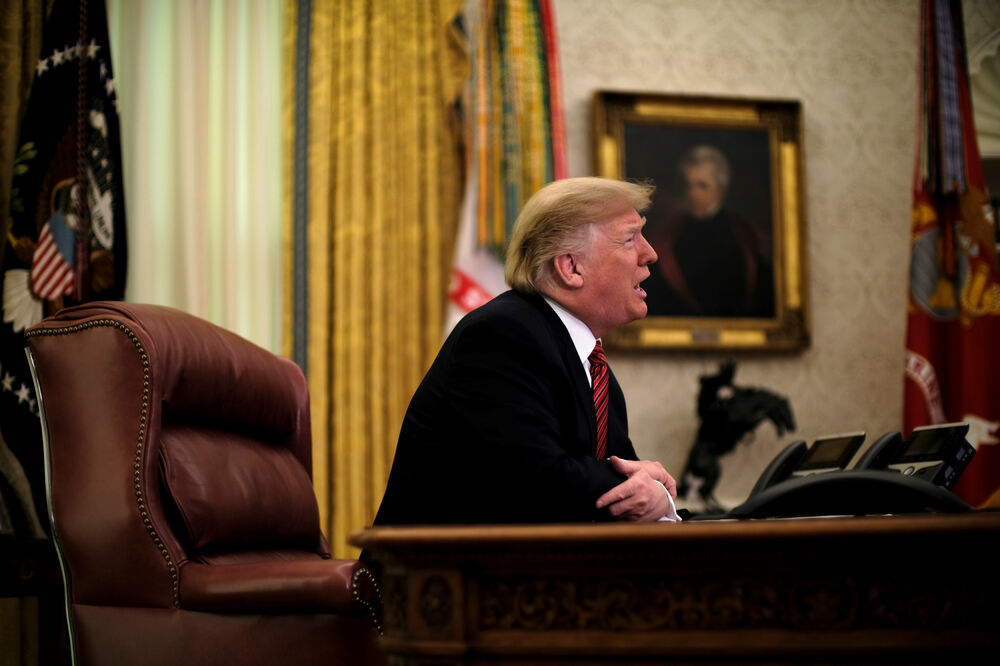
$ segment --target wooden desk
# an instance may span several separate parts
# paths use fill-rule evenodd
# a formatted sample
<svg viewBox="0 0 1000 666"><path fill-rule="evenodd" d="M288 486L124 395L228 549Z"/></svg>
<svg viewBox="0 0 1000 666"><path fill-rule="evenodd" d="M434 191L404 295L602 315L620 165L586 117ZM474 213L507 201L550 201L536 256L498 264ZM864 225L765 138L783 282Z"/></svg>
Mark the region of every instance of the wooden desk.
<svg viewBox="0 0 1000 666"><path fill-rule="evenodd" d="M981 663L984 649L995 661L1000 644L1000 512L880 517L688 522L684 524L373 528L352 537L352 544L366 549L383 569L384 645L394 665L492 664L691 663Z"/></svg>

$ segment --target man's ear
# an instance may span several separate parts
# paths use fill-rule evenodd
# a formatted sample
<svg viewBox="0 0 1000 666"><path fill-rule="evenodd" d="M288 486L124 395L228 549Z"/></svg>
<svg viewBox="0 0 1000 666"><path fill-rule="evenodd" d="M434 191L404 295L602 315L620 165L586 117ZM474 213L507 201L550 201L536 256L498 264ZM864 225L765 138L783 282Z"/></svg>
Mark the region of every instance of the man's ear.
<svg viewBox="0 0 1000 666"><path fill-rule="evenodd" d="M579 256L571 253L563 253L555 257L553 261L554 271L554 277L558 284L568 289L577 289L583 286L583 278L581 268L579 261Z"/></svg>

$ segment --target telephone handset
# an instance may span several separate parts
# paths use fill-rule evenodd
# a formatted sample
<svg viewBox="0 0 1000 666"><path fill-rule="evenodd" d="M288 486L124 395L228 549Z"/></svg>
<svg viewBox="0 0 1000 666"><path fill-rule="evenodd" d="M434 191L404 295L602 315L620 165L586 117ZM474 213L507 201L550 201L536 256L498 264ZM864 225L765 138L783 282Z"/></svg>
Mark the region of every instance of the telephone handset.
<svg viewBox="0 0 1000 666"><path fill-rule="evenodd" d="M900 432L896 431L891 431L884 434L870 446L854 465L853 470L871 470L886 469L895 454L903 444L904 440Z"/></svg>
<svg viewBox="0 0 1000 666"><path fill-rule="evenodd" d="M794 470L806 456L809 448L805 440L798 440L785 447L768 465L759 477L750 494L752 497L765 489L789 478Z"/></svg>
<svg viewBox="0 0 1000 666"><path fill-rule="evenodd" d="M750 494L751 497L767 488L793 477L809 476L843 469L851 460L865 438L864 432L842 434L820 437L809 447L805 441L797 441L789 445L775 457L760 476Z"/></svg>

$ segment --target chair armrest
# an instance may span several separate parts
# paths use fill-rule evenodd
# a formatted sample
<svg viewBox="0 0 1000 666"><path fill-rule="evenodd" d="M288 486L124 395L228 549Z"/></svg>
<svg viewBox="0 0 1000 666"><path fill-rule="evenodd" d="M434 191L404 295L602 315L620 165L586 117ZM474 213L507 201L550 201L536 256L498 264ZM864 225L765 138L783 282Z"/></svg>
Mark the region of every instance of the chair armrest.
<svg viewBox="0 0 1000 666"><path fill-rule="evenodd" d="M281 560L230 564L206 564L188 561L180 570L179 585L180 607L189 610L224 613L324 613L357 616L370 615L380 604L379 591L365 565L355 560L317 558L288 561Z"/></svg>

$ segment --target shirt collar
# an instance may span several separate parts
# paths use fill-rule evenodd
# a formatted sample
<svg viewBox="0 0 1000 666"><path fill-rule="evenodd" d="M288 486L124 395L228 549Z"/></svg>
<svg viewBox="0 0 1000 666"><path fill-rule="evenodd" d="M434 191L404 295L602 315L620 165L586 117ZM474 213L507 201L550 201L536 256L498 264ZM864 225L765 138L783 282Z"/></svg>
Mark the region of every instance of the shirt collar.
<svg viewBox="0 0 1000 666"><path fill-rule="evenodd" d="M590 381L590 363L588 359L597 341L587 325L555 301L543 294L544 299L557 315L566 328L587 375L588 381Z"/></svg>

